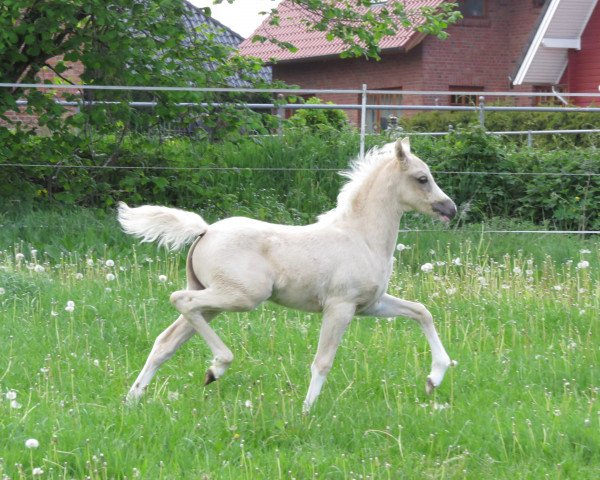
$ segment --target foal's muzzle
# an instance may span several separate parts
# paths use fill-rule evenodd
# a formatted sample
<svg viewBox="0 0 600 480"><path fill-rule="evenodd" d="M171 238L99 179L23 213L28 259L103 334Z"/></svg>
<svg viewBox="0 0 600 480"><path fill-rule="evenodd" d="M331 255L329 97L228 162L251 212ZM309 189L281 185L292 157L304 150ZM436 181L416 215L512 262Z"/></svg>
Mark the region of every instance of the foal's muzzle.
<svg viewBox="0 0 600 480"><path fill-rule="evenodd" d="M457 210L455 205L452 200L448 200L440 202L436 202L432 204L432 209L443 221L448 222L456 216Z"/></svg>

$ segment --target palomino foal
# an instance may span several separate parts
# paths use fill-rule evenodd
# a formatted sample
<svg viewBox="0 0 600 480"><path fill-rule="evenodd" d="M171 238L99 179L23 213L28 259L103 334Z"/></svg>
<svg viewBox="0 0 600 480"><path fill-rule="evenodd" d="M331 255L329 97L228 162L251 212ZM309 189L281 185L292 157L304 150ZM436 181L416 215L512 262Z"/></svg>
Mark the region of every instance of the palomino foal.
<svg viewBox="0 0 600 480"><path fill-rule="evenodd" d="M231 364L234 355L209 325L214 316L223 311L250 311L266 300L300 310L324 313L316 355L311 367L311 379L303 410L308 411L319 394L333 361L344 332L354 315L385 317L405 316L414 319L420 324L430 346L433 366L425 384L428 394L440 384L451 361L438 336L430 313L422 304L399 299L385 293L392 272L393 254L402 213L413 209L449 222L456 214L455 204L436 184L427 165L411 152L407 137L372 151L354 163L351 170L345 174L350 180L340 192L336 208L320 217L317 223L304 226L289 226L267 223L241 217L228 218L209 225L197 214L176 209L154 206L129 207L121 202L118 217L124 231L147 241L156 241L175 250L193 241L187 257L187 289L172 293L170 300L181 316L159 335L143 368L127 395L127 402L133 402L140 397L161 364L171 357L176 350L195 333L199 333L207 343L214 357L206 373L205 384L220 378Z"/></svg>

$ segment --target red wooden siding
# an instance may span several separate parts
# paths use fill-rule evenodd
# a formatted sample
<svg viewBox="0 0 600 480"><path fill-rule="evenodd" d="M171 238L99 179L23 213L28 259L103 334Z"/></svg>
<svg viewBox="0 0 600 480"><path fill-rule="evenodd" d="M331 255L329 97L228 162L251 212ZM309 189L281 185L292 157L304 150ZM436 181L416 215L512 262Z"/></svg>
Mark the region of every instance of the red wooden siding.
<svg viewBox="0 0 600 480"><path fill-rule="evenodd" d="M569 64L564 76L564 82L567 86L568 92L585 92L598 93L600 85L600 4L598 4L595 9L586 27L581 39L581 50L577 51L573 50L569 52ZM593 103L600 103L600 99L592 97L578 97L573 99L573 103L579 106L587 106Z"/></svg>

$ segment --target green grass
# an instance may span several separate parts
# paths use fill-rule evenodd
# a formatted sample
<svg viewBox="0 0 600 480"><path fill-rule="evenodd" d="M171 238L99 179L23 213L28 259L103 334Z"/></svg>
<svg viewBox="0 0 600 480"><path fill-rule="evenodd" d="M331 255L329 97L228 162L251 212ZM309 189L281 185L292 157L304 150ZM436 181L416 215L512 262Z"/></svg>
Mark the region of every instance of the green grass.
<svg viewBox="0 0 600 480"><path fill-rule="evenodd" d="M133 247L130 239L119 233L113 218L78 212L69 214L32 214L19 219L5 217L0 232L0 402L0 477L31 478L33 467L43 468L42 478L188 478L192 479L325 478L339 479L492 478L598 478L600 459L600 361L598 315L600 304L600 244L597 239L534 235L480 235L475 226L468 231L403 234L398 240L412 248L397 254L397 268L388 290L404 298L421 301L431 309L446 349L458 363L432 398L425 395L424 385L430 362L429 348L417 325L407 320L356 319L348 330L321 395L308 417L301 414L321 318L267 304L252 313L220 315L213 325L237 357L225 377L205 388L201 386L211 353L198 336L180 349L160 370L137 408L126 408L122 399L145 361L155 337L177 317L167 297L184 284L183 254L168 254L151 246ZM420 266L427 261L435 264L433 273L422 273ZM24 442L31 437L40 441L37 449L27 449ZM588 268L576 268L583 258L590 263ZM72 312L64 311L69 300L76 304ZM17 393L12 404L6 393ZM39 250L34 260L30 248Z"/></svg>

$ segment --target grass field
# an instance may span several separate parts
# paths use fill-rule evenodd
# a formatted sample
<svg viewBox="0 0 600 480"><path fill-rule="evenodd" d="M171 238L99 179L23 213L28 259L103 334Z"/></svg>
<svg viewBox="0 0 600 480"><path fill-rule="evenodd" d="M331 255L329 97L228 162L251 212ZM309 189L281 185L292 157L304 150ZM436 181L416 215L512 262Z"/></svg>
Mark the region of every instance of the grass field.
<svg viewBox="0 0 600 480"><path fill-rule="evenodd" d="M168 300L170 292L184 285L183 254L169 254L149 246L134 247L110 219L83 214L43 214L0 220L0 478L77 478L304 479L531 478L595 479L600 477L600 327L600 242L596 239L532 235L480 235L476 228L466 231L403 235L398 239L409 248L397 253L397 268L388 290L404 298L421 301L430 308L449 354L459 362L432 398L423 391L431 359L427 344L417 325L407 320L357 319L349 328L322 393L309 416L300 413L321 323L319 317L266 304L253 313L220 315L212 324L237 357L225 377L205 388L201 385L211 354L200 338L191 339L158 373L140 405L127 409L122 400L143 364L157 334L177 317ZM432 263L432 273L420 270L424 263ZM29 439L38 440L36 449L25 445Z"/></svg>

